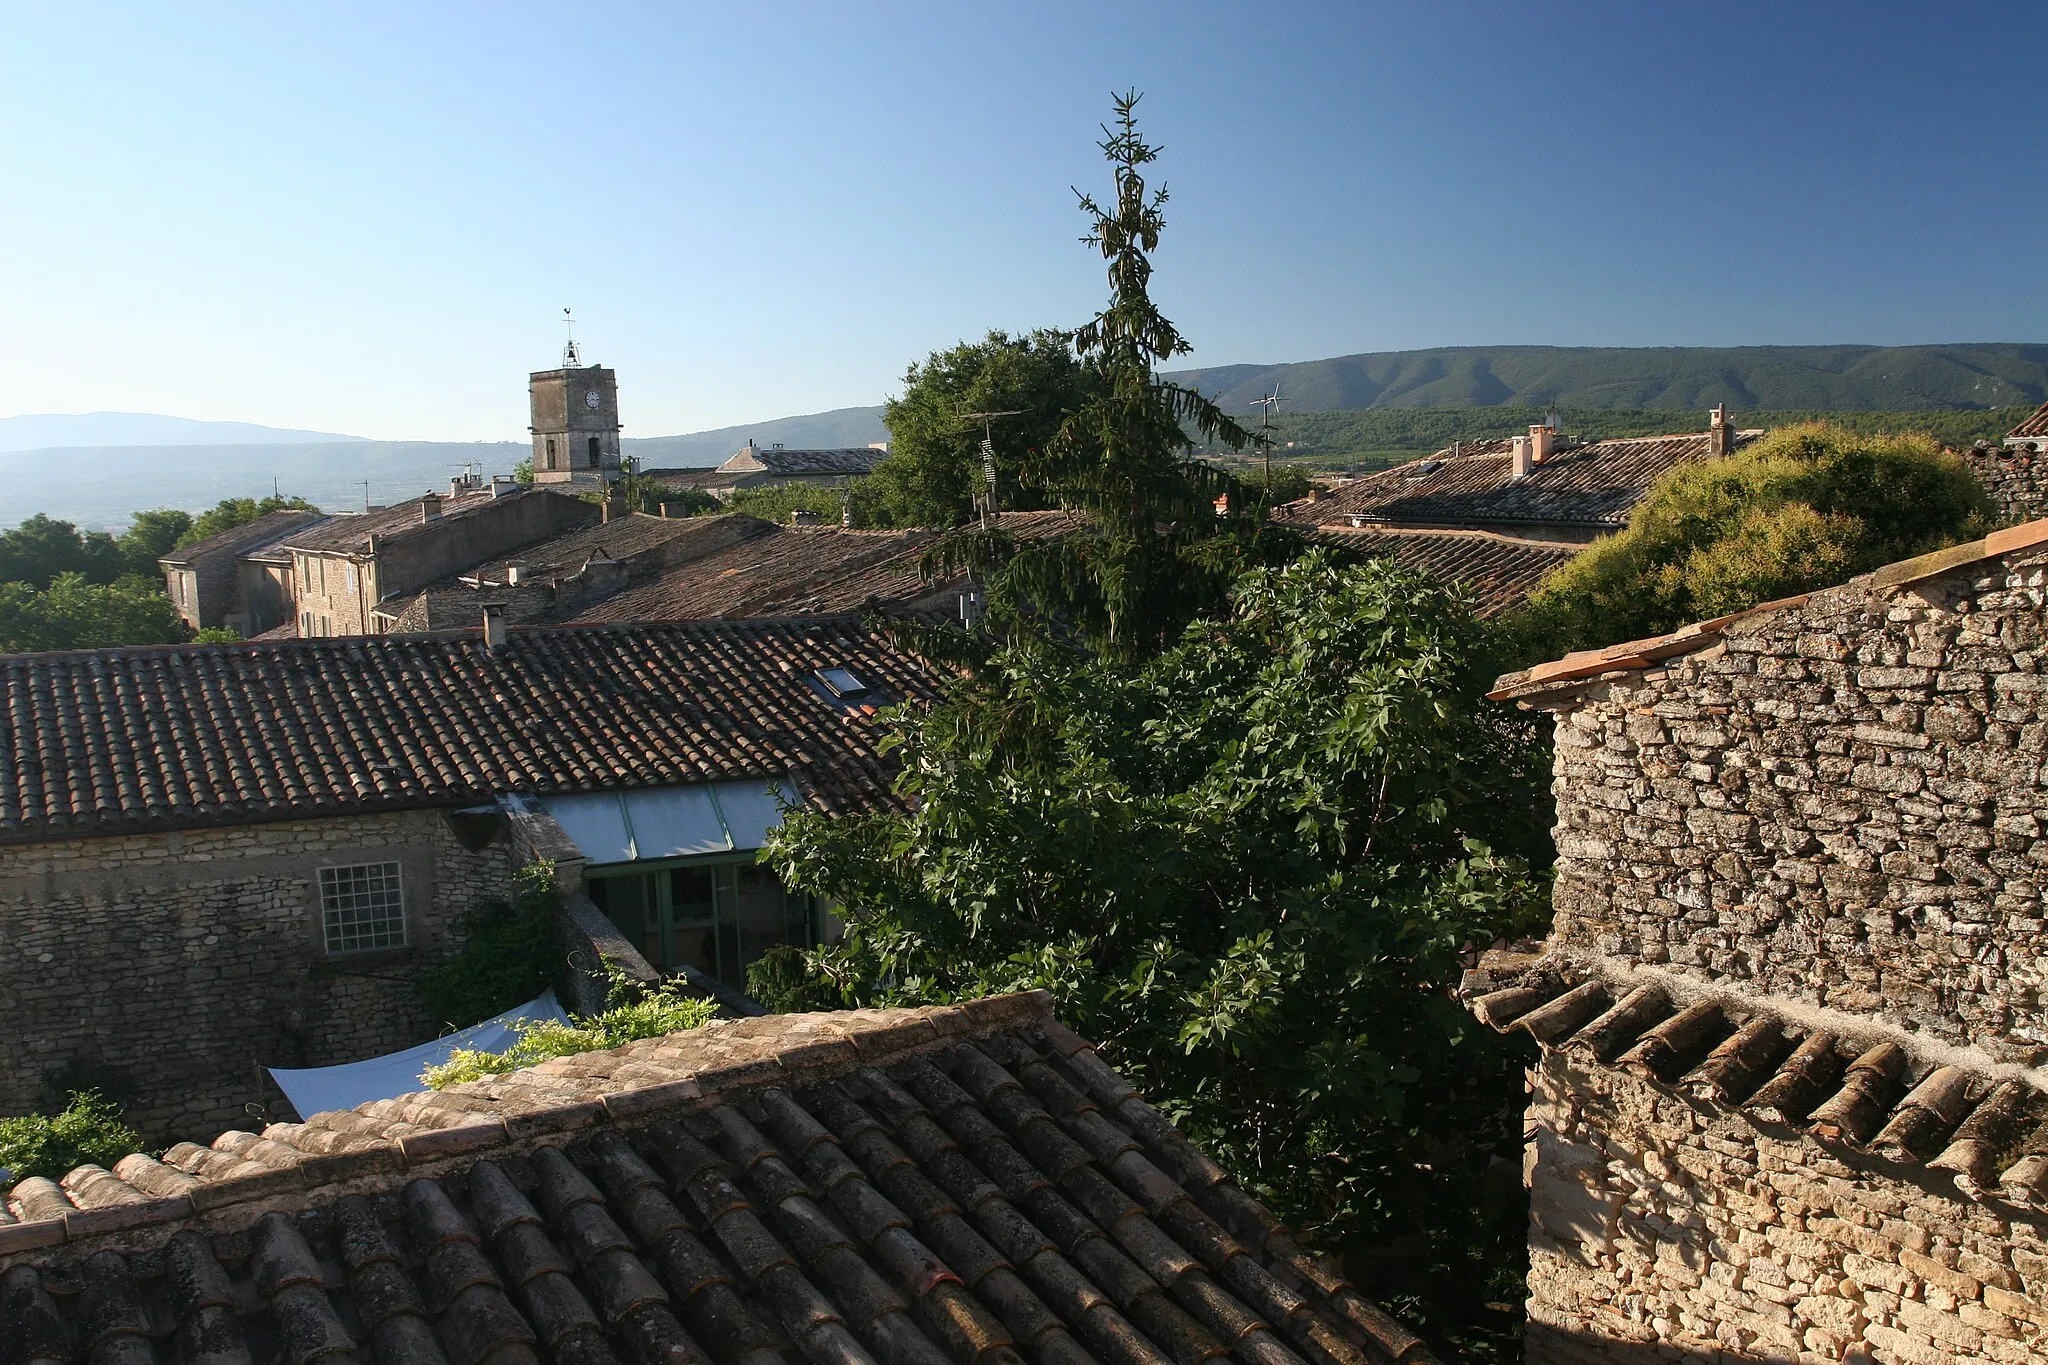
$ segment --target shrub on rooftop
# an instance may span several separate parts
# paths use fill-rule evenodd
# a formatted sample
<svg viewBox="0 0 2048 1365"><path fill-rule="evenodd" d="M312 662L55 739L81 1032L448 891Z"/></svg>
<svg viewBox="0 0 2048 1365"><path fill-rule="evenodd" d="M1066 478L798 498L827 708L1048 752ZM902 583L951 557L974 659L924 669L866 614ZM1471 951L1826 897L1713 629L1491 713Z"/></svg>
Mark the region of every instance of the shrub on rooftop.
<svg viewBox="0 0 2048 1365"><path fill-rule="evenodd" d="M1521 655L1532 660L1668 632L1690 622L1744 610L1764 602L1835 584L1886 564L1982 535L1994 524L1987 496L1961 461L1924 435L1865 436L1825 422L1782 428L1732 456L1678 466L1653 484L1624 531L1598 542L1551 575L1524 609L1502 624Z"/></svg>
<svg viewBox="0 0 2048 1365"><path fill-rule="evenodd" d="M36 1114L0 1119L0 1165L16 1180L39 1176L56 1179L79 1165L91 1164L111 1167L124 1156L142 1149L141 1137L123 1121L120 1109L94 1092L73 1093L65 1107L53 1115Z"/></svg>
<svg viewBox="0 0 2048 1365"><path fill-rule="evenodd" d="M638 987L607 961L611 987L606 1009L595 1015L576 1018L572 1023L544 1022L522 1027L518 1041L503 1054L458 1048L445 1063L428 1068L420 1078L431 1089L512 1071L555 1058L617 1047L626 1043L699 1027L715 1017L716 1002L689 993L681 980L670 980L651 988Z"/></svg>

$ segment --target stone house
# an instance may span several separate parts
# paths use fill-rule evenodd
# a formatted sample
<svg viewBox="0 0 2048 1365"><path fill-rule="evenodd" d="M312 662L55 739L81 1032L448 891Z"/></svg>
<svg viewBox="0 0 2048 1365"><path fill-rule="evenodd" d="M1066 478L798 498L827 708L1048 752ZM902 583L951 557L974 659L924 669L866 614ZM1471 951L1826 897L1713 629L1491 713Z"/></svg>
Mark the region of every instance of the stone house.
<svg viewBox="0 0 2048 1365"><path fill-rule="evenodd" d="M1034 992L935 1008L850 1011L725 1021L447 1088L266 1127L11 1184L0 1207L0 1353L40 1365L360 1362L364 1365L615 1365L1310 1365L1434 1365L1425 1344L1357 1291L1143 1099Z"/></svg>
<svg viewBox="0 0 2048 1365"><path fill-rule="evenodd" d="M290 581L298 636L305 638L370 634L379 630L379 611L390 599L413 594L431 583L489 559L599 520L599 507L564 493L497 480L486 486L457 481L446 496L434 493L362 514L333 516L277 542L276 548L291 558Z"/></svg>
<svg viewBox="0 0 2048 1365"><path fill-rule="evenodd" d="M1537 953L1491 953L1466 983L1476 1013L1541 1045L1530 1104L1530 1361L2048 1362L2048 1021L2042 1013L2048 862L2048 520L1886 568L1842 586L1509 675L1495 692L1555 717L1558 858L1553 932Z"/></svg>
<svg viewBox="0 0 2048 1365"><path fill-rule="evenodd" d="M347 1062L429 1040L451 1022L429 1018L416 993L420 974L456 950L476 904L508 897L513 869L539 855L554 859L566 894L565 941L621 959L636 975L701 968L704 981L741 985L747 963L777 942L813 943L831 921L752 864L784 801L832 813L890 804L889 771L874 750L878 707L935 695L922 664L851 617L518 630L46 653L0 660L0 694L13 721L0 735L0 1012L10 1023L0 1067L0 1114L23 1113L65 1088L92 1084L131 1100L130 1116L152 1137L219 1123L277 1099L260 1068Z"/></svg>
<svg viewBox="0 0 2048 1365"><path fill-rule="evenodd" d="M1990 495L2006 522L2029 521L2048 513L2048 410L2046 403L2008 433L1997 447L1981 441L1976 447L1958 452Z"/></svg>
<svg viewBox="0 0 2048 1365"><path fill-rule="evenodd" d="M271 512L248 523L168 553L158 560L166 579L166 589L181 618L194 630L225 627L245 636L257 634L293 617L288 584L258 567L260 553L280 541L323 520L321 513L287 509Z"/></svg>

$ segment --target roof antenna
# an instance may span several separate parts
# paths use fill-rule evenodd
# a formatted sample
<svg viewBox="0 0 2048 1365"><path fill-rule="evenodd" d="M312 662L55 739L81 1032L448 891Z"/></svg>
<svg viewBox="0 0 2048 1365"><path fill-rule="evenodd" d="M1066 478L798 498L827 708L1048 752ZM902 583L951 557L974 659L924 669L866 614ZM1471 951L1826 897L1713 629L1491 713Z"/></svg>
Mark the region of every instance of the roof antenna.
<svg viewBox="0 0 2048 1365"><path fill-rule="evenodd" d="M564 306L563 311L567 333L563 354L563 368L581 368L582 364L578 347L573 335L574 318L570 308Z"/></svg>
<svg viewBox="0 0 2048 1365"><path fill-rule="evenodd" d="M1269 500L1272 495L1272 485L1270 463L1270 453L1272 445L1271 433L1273 416L1281 401L1280 385L1277 381L1271 394L1254 401L1247 406L1263 408L1260 433L1262 460L1263 496Z"/></svg>
<svg viewBox="0 0 2048 1365"><path fill-rule="evenodd" d="M1008 410L1004 411L970 412L958 414L964 420L981 422L984 428L984 436L980 443L983 476L986 486L985 494L974 499L981 507L982 530L988 529L992 520L999 520L1000 512L997 500L997 491L991 423L995 419L1025 414L1030 410Z"/></svg>

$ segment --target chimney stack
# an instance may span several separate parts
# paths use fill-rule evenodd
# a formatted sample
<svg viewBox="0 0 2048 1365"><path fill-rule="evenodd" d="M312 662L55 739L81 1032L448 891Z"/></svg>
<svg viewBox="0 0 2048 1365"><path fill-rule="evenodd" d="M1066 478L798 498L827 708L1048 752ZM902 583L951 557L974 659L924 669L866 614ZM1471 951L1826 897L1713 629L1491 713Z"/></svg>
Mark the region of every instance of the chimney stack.
<svg viewBox="0 0 2048 1365"><path fill-rule="evenodd" d="M482 607L482 634L487 650L495 651L505 646L508 631L503 604L487 604Z"/></svg>
<svg viewBox="0 0 2048 1365"><path fill-rule="evenodd" d="M430 491L421 498L421 523L426 524L438 520L441 514L441 498Z"/></svg>
<svg viewBox="0 0 2048 1365"><path fill-rule="evenodd" d="M1724 456L1733 452L1735 444L1735 427L1728 421L1724 405L1716 405L1710 411L1709 440L1709 456Z"/></svg>
<svg viewBox="0 0 2048 1365"><path fill-rule="evenodd" d="M1530 456L1532 465L1539 465L1544 462L1556 447L1556 433L1554 427L1547 424L1532 425L1529 429Z"/></svg>
<svg viewBox="0 0 2048 1365"><path fill-rule="evenodd" d="M1527 436L1517 436L1512 438L1511 468L1511 479L1520 480L1528 477L1534 467L1531 446L1531 438Z"/></svg>

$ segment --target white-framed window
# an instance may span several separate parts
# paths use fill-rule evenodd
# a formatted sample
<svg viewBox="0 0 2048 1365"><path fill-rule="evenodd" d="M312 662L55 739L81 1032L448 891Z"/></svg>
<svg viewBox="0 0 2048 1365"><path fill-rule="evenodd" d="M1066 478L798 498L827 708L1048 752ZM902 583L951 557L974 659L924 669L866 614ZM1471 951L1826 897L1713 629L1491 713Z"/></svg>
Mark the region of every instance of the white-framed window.
<svg viewBox="0 0 2048 1365"><path fill-rule="evenodd" d="M393 861L319 868L318 879L326 952L340 954L405 946L406 934L401 864Z"/></svg>

